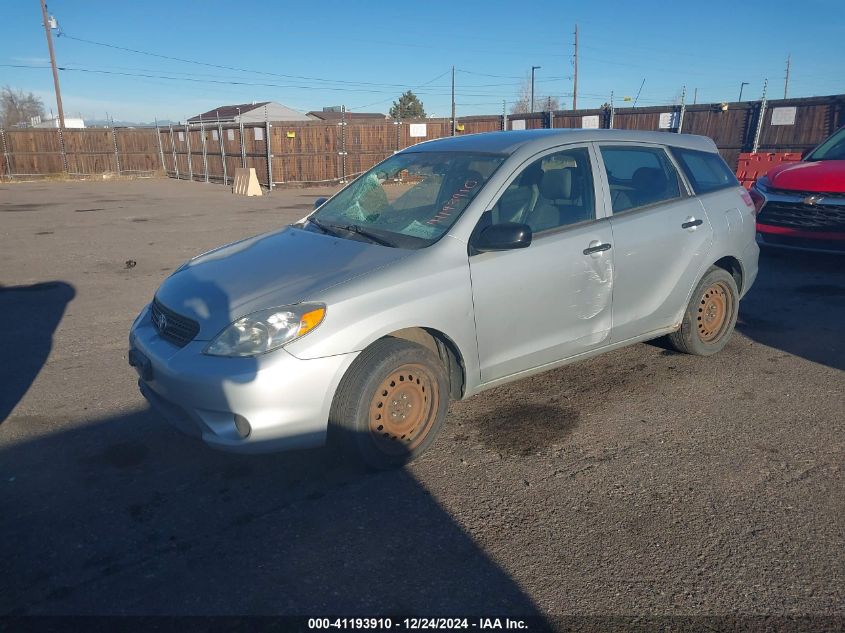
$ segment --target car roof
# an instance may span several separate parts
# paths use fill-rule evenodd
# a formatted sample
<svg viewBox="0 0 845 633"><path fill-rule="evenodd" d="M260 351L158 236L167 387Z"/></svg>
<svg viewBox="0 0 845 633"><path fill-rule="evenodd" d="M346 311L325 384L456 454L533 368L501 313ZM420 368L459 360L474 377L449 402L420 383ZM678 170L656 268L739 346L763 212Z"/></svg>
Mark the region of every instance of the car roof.
<svg viewBox="0 0 845 633"><path fill-rule="evenodd" d="M565 143L614 141L615 142L635 142L666 145L716 153L716 145L710 138L702 136L667 132L652 132L621 130L593 129L537 129L478 133L437 139L417 144L405 149L404 152L453 151L504 154L510 155L522 150L534 152L552 148Z"/></svg>

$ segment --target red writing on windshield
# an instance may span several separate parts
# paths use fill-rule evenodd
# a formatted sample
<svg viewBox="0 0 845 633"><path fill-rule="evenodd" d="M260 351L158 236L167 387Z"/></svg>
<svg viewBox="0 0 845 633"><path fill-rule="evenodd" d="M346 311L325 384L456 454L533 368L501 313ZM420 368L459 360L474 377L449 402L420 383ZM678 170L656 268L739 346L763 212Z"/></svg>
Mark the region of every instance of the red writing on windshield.
<svg viewBox="0 0 845 633"><path fill-rule="evenodd" d="M479 184L477 180L466 180L461 187L450 198L437 214L426 222L429 224L437 224L448 218L457 208L463 199L469 198L468 194Z"/></svg>

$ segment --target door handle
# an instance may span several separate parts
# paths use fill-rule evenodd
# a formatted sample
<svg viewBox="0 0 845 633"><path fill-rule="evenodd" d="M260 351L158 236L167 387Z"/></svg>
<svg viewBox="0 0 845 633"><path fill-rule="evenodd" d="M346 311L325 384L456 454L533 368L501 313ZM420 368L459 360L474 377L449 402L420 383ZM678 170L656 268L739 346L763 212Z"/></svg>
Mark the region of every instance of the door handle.
<svg viewBox="0 0 845 633"><path fill-rule="evenodd" d="M683 229L692 229L703 224L703 219L696 219L691 217L681 225Z"/></svg>
<svg viewBox="0 0 845 633"><path fill-rule="evenodd" d="M612 245L609 243L597 243L597 241L593 241L590 246L583 251L583 255L589 255L599 253L610 249Z"/></svg>

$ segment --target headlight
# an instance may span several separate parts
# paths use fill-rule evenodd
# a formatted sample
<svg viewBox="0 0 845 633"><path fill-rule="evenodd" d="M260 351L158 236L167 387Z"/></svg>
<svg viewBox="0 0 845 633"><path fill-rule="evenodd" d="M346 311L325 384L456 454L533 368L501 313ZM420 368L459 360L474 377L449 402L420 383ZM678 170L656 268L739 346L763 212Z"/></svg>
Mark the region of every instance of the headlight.
<svg viewBox="0 0 845 633"><path fill-rule="evenodd" d="M148 302L136 317L132 324L130 329L133 330L135 329L138 323L139 323L149 310L150 305Z"/></svg>
<svg viewBox="0 0 845 633"><path fill-rule="evenodd" d="M770 188L771 184L767 176L764 175L757 179L754 184L759 191L764 192L768 192L769 188Z"/></svg>
<svg viewBox="0 0 845 633"><path fill-rule="evenodd" d="M299 304L292 306L285 306L266 309L244 316L230 325L217 335L205 349L203 353L218 356L254 356L274 350L306 334L317 327L323 321L327 308L321 304Z"/></svg>

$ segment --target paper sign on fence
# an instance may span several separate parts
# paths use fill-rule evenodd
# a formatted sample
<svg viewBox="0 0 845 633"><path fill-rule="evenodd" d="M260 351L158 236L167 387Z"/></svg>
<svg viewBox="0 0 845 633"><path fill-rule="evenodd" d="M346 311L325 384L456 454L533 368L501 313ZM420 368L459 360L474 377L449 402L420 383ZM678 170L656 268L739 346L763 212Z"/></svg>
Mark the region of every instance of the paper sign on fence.
<svg viewBox="0 0 845 633"><path fill-rule="evenodd" d="M772 109L771 121L771 125L794 125L796 117L796 107L792 106L793 107L777 107Z"/></svg>

